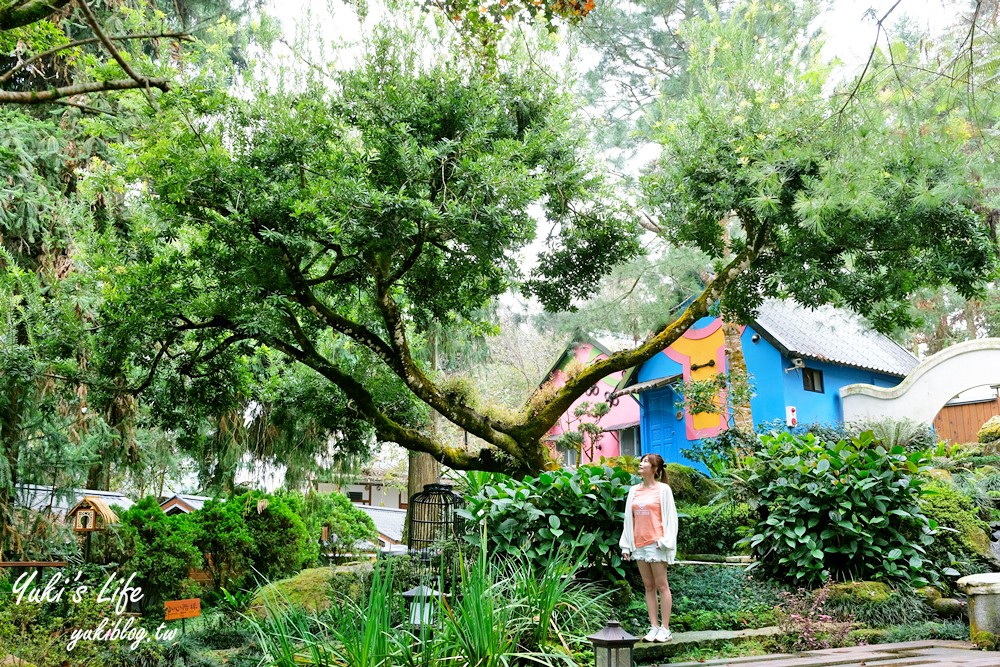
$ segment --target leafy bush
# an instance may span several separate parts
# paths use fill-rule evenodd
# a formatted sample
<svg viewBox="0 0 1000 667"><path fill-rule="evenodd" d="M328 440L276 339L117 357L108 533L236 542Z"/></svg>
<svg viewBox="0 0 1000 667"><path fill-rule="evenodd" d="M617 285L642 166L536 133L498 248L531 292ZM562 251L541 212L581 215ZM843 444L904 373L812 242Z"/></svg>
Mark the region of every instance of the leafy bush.
<svg viewBox="0 0 1000 667"><path fill-rule="evenodd" d="M747 535L753 522L749 507L744 504L678 506L679 515L678 551L684 554L715 554L728 555L747 551L744 545L737 546L738 542Z"/></svg>
<svg viewBox="0 0 1000 667"><path fill-rule="evenodd" d="M190 569L200 563L201 555L195 544L198 538L198 528L191 516L184 514L166 516L155 497L149 496L141 500L119 516L120 522L112 527L113 535L108 535L106 556L118 563L121 572L126 578L134 571L137 575L137 582L142 587L144 607L170 599L188 597L193 585L188 576Z"/></svg>
<svg viewBox="0 0 1000 667"><path fill-rule="evenodd" d="M806 584L835 580L862 579L891 579L919 585L926 584L925 547L933 542L934 525L924 515L919 504L925 481L918 473L926 469L926 454L918 452L907 455L901 446L886 451L868 431L854 439L825 443L810 435L799 437L787 433L763 437L764 448L751 462L750 486L758 489L760 517L752 537L746 538L764 569L774 576Z"/></svg>
<svg viewBox="0 0 1000 667"><path fill-rule="evenodd" d="M886 643L894 643L935 639L946 640L967 640L969 636L969 625L956 621L945 621L943 622L928 622L904 625L890 628L885 638Z"/></svg>
<svg viewBox="0 0 1000 667"><path fill-rule="evenodd" d="M632 474L605 466L585 465L576 469L544 472L537 477L525 477L522 481L498 476L492 485L482 487L480 493L466 498L467 506L458 513L471 521L485 526L486 548L492 554L519 556L523 553L533 562L541 567L563 547L579 554L586 564L600 567L602 571L613 570L624 576L618 543L623 525L624 500L632 483ZM481 542L481 534L474 532L465 539L478 546Z"/></svg>
<svg viewBox="0 0 1000 667"><path fill-rule="evenodd" d="M922 597L912 591L905 590L889 589L876 595L864 595L864 588L860 588L852 594L841 594L836 585L830 587L831 593L825 604L826 612L837 620L852 621L872 627L882 628L899 625L918 623L928 620L932 615L929 607ZM862 587L875 582L850 582L854 585Z"/></svg>

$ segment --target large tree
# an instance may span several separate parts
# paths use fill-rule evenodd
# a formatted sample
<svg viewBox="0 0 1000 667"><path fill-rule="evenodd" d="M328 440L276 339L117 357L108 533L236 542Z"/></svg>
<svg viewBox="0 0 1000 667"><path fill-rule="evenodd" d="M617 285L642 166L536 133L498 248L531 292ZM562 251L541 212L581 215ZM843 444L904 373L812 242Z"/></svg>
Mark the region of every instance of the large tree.
<svg viewBox="0 0 1000 667"><path fill-rule="evenodd" d="M496 409L448 388L414 354L434 322L482 328L475 314L515 284L552 310L564 309L593 291L600 276L637 251L638 223L614 214L565 101L547 79L520 71L514 60L487 72L437 51L434 66L420 62L424 46L389 35L378 41L356 69L316 77L295 93L259 85L252 96L180 94L166 97L174 118L150 127L143 140L123 146L120 158L127 166L94 176L107 187L127 194L128 234L118 242L105 310L109 346L142 375L164 362L199 376L265 346L311 369L333 389L343 421L369 424L379 437L427 453L454 468L531 473L552 464L543 435L596 380L651 358L717 305L734 317L748 318L766 295L790 295L807 304L845 304L886 327L906 319L905 298L920 285L952 284L967 294L993 269L993 248L976 206L976 190L962 181L962 136L912 128L880 103L879 92L862 82L849 100L831 92L817 46L790 24L784 35L761 22L780 22L788 9L771 14L751 3L727 19L691 20L685 27L691 65L689 89L658 130L663 154L644 182L644 200L656 229L674 245L699 248L717 262L714 276L679 316L655 329L640 345L582 369L560 388L542 387L518 410ZM413 403L435 411L483 444L472 449L446 444L427 433ZM521 271L519 255L536 235L535 205L545 218L547 247L530 276ZM154 354L129 355L135 339L157 340ZM719 221L733 216L740 229L729 234Z"/></svg>

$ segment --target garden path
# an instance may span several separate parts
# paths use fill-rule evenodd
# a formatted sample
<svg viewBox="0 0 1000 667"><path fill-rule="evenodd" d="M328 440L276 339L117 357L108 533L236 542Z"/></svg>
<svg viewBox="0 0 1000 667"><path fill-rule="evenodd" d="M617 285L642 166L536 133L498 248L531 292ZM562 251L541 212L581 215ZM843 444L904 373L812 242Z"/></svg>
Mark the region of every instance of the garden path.
<svg viewBox="0 0 1000 667"><path fill-rule="evenodd" d="M830 649L802 653L710 660L702 662L671 663L669 667L982 667L1000 667L1000 653L978 651L973 643L959 641L931 641L924 641Z"/></svg>

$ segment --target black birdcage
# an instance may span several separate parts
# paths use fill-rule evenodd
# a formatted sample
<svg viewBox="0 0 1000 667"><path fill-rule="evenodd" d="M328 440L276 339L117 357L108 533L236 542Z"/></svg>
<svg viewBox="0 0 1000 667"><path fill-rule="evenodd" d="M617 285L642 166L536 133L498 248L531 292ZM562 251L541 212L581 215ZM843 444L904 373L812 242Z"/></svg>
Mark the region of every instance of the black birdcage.
<svg viewBox="0 0 1000 667"><path fill-rule="evenodd" d="M456 510L464 505L462 498L452 491L451 485L437 484L426 484L423 491L414 494L409 501L410 514L407 534L408 538L407 543L410 553L428 553L443 543L455 541L462 533L463 522Z"/></svg>

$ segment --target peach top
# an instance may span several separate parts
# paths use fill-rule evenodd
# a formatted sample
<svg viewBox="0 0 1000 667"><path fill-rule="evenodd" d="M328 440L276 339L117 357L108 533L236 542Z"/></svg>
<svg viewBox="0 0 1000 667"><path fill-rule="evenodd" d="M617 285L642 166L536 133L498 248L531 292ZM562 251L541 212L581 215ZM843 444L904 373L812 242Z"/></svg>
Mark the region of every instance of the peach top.
<svg viewBox="0 0 1000 667"><path fill-rule="evenodd" d="M632 507L635 545L636 549L655 544L664 537L663 530L663 524L662 509L660 505L660 491L657 485L647 488L638 488L634 497Z"/></svg>

